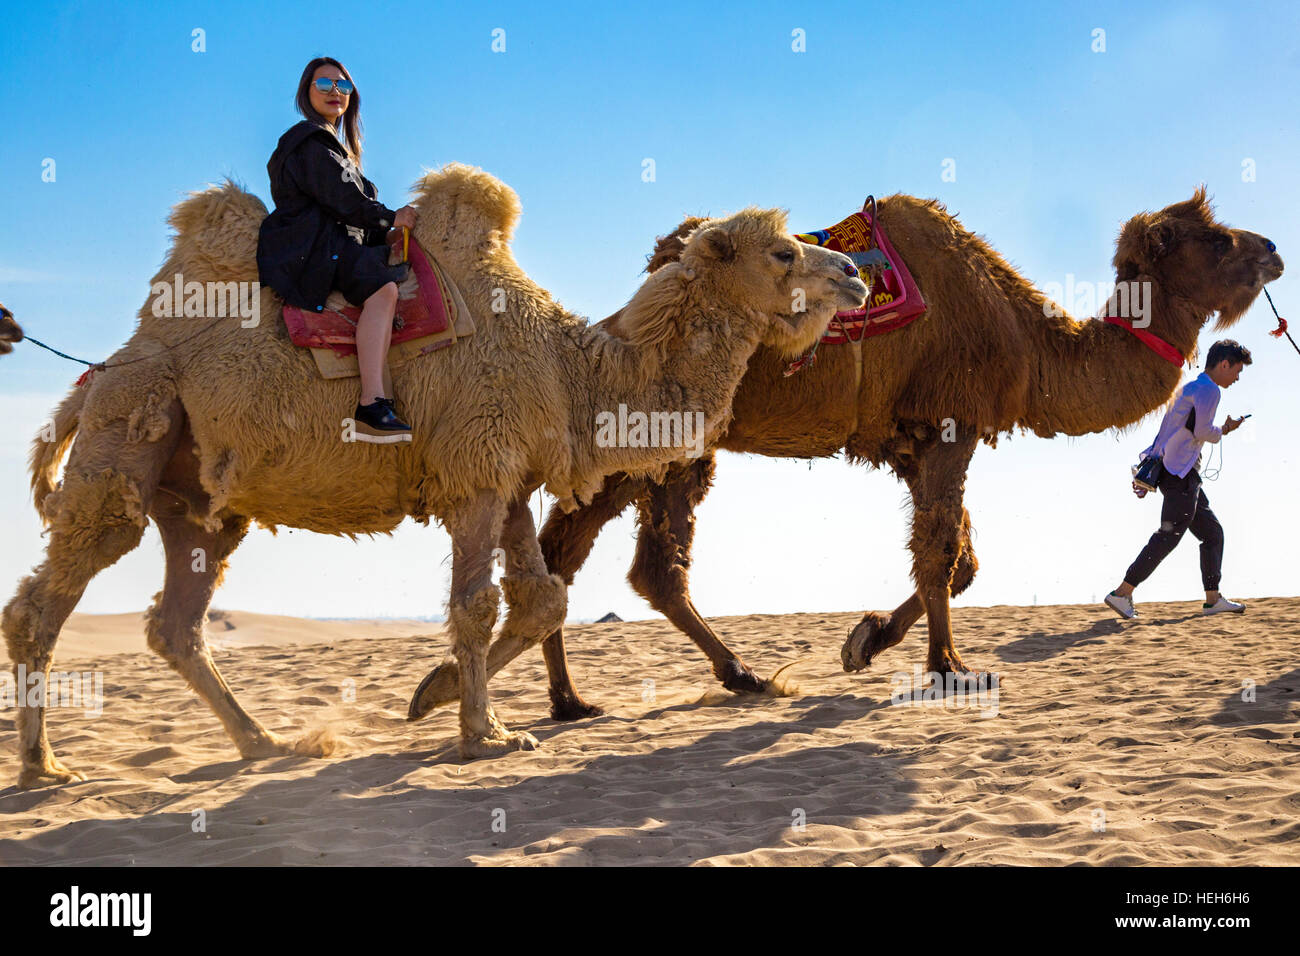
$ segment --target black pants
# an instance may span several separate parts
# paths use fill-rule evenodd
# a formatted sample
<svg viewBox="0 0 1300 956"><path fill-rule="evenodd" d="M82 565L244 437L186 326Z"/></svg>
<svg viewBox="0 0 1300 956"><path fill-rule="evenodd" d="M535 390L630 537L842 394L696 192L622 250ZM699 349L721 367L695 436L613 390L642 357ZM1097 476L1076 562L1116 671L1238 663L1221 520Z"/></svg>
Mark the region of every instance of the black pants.
<svg viewBox="0 0 1300 956"><path fill-rule="evenodd" d="M1210 508L1198 471L1194 468L1183 479L1165 471L1157 485L1163 497L1160 530L1153 534L1140 554L1126 572L1124 580L1135 586L1146 580L1168 554L1172 552L1188 528L1200 542L1200 562L1203 586L1206 591L1217 591L1220 583L1224 538L1222 526Z"/></svg>

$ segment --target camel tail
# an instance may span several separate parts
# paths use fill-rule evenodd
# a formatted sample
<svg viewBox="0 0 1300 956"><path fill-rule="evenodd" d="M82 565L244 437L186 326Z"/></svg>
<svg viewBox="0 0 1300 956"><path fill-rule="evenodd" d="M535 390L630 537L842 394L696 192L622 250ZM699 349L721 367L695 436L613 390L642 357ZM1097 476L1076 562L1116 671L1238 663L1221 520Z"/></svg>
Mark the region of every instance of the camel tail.
<svg viewBox="0 0 1300 956"><path fill-rule="evenodd" d="M52 422L47 422L33 443L30 458L30 473L34 504L38 513L47 526L50 522L45 510L46 499L55 489L55 479L60 465L72 443L77 431L87 389L76 387L62 402L56 411Z"/></svg>

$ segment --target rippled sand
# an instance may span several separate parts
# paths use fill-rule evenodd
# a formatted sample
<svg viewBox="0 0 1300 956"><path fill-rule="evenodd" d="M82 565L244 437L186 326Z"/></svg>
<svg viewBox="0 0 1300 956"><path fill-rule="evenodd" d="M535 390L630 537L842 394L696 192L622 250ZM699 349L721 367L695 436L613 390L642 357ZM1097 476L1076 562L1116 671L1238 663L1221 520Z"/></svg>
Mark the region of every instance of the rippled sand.
<svg viewBox="0 0 1300 956"><path fill-rule="evenodd" d="M924 661L924 624L860 676L841 672L838 648L856 613L717 618L718 631L758 672L769 675L784 664L799 689L787 698L741 699L719 690L701 653L663 620L578 626L569 630L570 659L580 690L607 715L567 725L549 720L544 665L535 650L498 675L492 685L498 713L508 725L535 733L543 749L495 760L462 762L455 753L455 710L444 708L418 724L404 720L410 692L448 647L438 624L298 621L233 612L208 626L218 663L243 704L272 729L289 737L323 729L342 738L335 757L240 761L214 716L145 646L138 616L76 618L56 666L104 671L105 707L99 718L69 708L51 713L50 736L62 760L91 779L56 789L18 792L13 710L0 717L0 862L8 864L602 864L1069 864L1300 864L1300 667L1296 662L1300 598L1254 600L1246 616L1200 618L1198 603L1142 605L1146 624L1122 624L1097 607L997 607L954 610L957 642L968 664L1000 673L997 707L892 706L890 675Z"/></svg>

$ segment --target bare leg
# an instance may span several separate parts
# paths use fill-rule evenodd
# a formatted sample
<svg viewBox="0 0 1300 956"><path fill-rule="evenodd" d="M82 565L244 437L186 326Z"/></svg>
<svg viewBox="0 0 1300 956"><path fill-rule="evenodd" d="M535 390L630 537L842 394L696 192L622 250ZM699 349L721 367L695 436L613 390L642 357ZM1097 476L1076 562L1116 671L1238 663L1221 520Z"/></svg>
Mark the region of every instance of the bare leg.
<svg viewBox="0 0 1300 956"><path fill-rule="evenodd" d="M383 370L391 342L393 321L398 300L397 284L389 282L366 299L357 325L356 338L361 379L360 405L371 405L377 398L388 397L384 393Z"/></svg>
<svg viewBox="0 0 1300 956"><path fill-rule="evenodd" d="M51 524L45 561L20 583L16 594L3 611L2 627L15 673L48 677L59 632L92 578L138 545L146 525L146 514L160 476L177 443L183 416L177 402L168 410L142 402L134 408L149 411L157 428L140 428L121 419L83 432L76 439L60 488L46 499L45 508ZM84 779L57 760L48 742L44 700L34 706L18 707L16 721L21 768L17 786L27 788Z"/></svg>
<svg viewBox="0 0 1300 956"><path fill-rule="evenodd" d="M542 529L539 540L548 570L559 575L568 586L587 559L598 535L604 525L618 516L644 489L645 481L618 474L606 479L604 486L590 504L569 513L553 508ZM603 710L584 701L574 686L568 667L562 628L557 628L542 644L550 682L551 717L559 722L601 715Z"/></svg>

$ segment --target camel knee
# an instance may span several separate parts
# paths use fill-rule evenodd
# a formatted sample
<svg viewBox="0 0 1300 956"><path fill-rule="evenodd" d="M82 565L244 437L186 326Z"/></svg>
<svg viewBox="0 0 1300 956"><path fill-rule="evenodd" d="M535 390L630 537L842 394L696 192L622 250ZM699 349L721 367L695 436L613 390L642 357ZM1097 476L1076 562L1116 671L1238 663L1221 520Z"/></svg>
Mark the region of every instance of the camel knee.
<svg viewBox="0 0 1300 956"><path fill-rule="evenodd" d="M687 588L683 567L679 560L680 550L676 538L668 528L648 524L642 524L638 536L637 549L626 579L635 591L657 610L661 610L686 593Z"/></svg>
<svg viewBox="0 0 1300 956"><path fill-rule="evenodd" d="M980 566L973 550L972 531L968 515L964 515L962 525L960 553L953 573L951 585L951 593L955 596L963 592L973 581Z"/></svg>
<svg viewBox="0 0 1300 956"><path fill-rule="evenodd" d="M0 627L3 631L9 658L12 663L29 662L47 650L42 647L42 642L37 637L41 615L38 599L34 593L37 589L37 577L33 575L22 579L15 595L5 607L0 618Z"/></svg>
<svg viewBox="0 0 1300 956"><path fill-rule="evenodd" d="M50 573L48 563L21 581L15 595L0 614L0 628L3 632L10 661L15 664L25 662L30 666L41 667L49 661L63 623L79 601L85 581L68 588Z"/></svg>
<svg viewBox="0 0 1300 956"><path fill-rule="evenodd" d="M913 574L915 582L944 583L951 587L954 582L954 575L963 551L960 515L949 514L947 509L918 509L914 512L912 526L911 549L913 556Z"/></svg>
<svg viewBox="0 0 1300 956"><path fill-rule="evenodd" d="M662 613L679 604L688 591L685 577L681 569L673 566L653 565L648 567L638 564L629 572L628 579L634 590L656 610Z"/></svg>
<svg viewBox="0 0 1300 956"><path fill-rule="evenodd" d="M95 574L114 563L139 543L147 523L147 504L144 491L136 480L124 472L108 469L95 474L67 476L58 490L50 494L45 503L51 537L45 570L51 577L52 586L80 589Z"/></svg>
<svg viewBox="0 0 1300 956"><path fill-rule="evenodd" d="M181 660L202 652L206 645L202 627L206 616L206 606L196 614L192 612L186 613L169 602L166 590L155 595L153 603L145 613L145 633L148 647L164 659L169 665L176 667Z"/></svg>
<svg viewBox="0 0 1300 956"><path fill-rule="evenodd" d="M518 627L531 642L539 642L561 627L567 614L567 586L559 575L549 574L544 576L530 575L508 575L502 578L501 583L510 612L508 622L512 629Z"/></svg>
<svg viewBox="0 0 1300 956"><path fill-rule="evenodd" d="M491 640L492 631L497 619L501 593L495 585L489 585L476 592L463 602L452 602L448 609L448 624L453 636L453 651L459 659L465 652L484 653Z"/></svg>
<svg viewBox="0 0 1300 956"><path fill-rule="evenodd" d="M963 547L955 568L952 573L950 588L953 596L959 595L972 584L979 566L974 553L967 547Z"/></svg>

